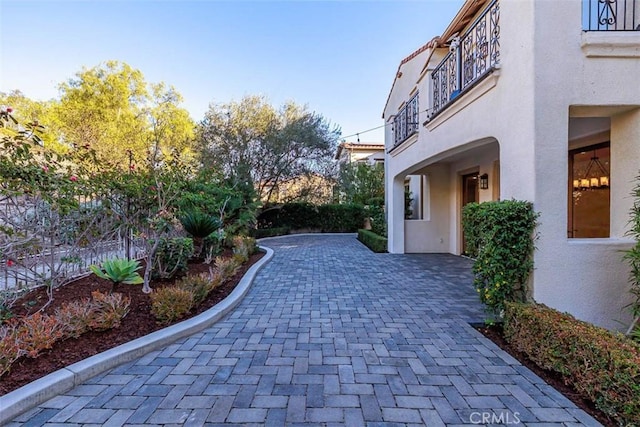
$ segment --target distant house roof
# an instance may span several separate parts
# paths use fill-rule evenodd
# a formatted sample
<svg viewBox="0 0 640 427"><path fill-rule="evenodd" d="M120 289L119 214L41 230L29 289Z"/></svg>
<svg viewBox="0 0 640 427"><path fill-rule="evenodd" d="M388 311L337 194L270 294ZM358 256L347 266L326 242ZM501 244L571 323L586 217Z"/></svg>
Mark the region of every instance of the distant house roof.
<svg viewBox="0 0 640 427"><path fill-rule="evenodd" d="M335 160L340 159L343 150L348 150L352 151L359 150L384 150L384 143L360 143L344 142L339 145L335 156Z"/></svg>

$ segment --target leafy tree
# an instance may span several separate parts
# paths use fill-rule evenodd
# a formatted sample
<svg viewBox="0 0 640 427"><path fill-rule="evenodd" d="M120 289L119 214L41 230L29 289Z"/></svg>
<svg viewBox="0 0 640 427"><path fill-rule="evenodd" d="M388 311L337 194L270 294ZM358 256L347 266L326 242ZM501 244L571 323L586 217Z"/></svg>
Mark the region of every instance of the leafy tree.
<svg viewBox="0 0 640 427"><path fill-rule="evenodd" d="M167 156L172 152L189 151L193 140L194 125L187 112L178 105L183 100L173 87L168 88L163 84L148 85L142 73L123 62L109 61L101 65L78 72L75 77L60 85L61 99L52 105L53 119L51 125L61 142L71 146L91 146L95 151L98 160L111 168L128 169L130 163L144 165L150 152L155 155L160 152Z"/></svg>
<svg viewBox="0 0 640 427"><path fill-rule="evenodd" d="M339 173L338 184L338 191L340 195L341 201L348 203L355 203L365 205L373 205L382 206L384 203L385 190L384 185L384 167L380 164L371 165L366 163L347 163L341 165Z"/></svg>
<svg viewBox="0 0 640 427"><path fill-rule="evenodd" d="M52 106L54 101L47 101L45 102L35 101L27 97L19 90L14 90L8 93L0 92L0 104L12 110L11 115L15 118L17 122L27 125L32 124L47 127L48 132L39 134L41 139L39 143L61 154L66 153L68 150L58 142L56 135L50 130L50 124L54 119L52 112ZM7 128L0 129L0 134L4 135L8 135Z"/></svg>
<svg viewBox="0 0 640 427"><path fill-rule="evenodd" d="M194 135L195 125L187 111L179 106L183 101L182 96L172 87L168 87L163 83L151 85L151 91L150 106L147 110L147 118L149 122L148 142L152 150L166 158L172 159L178 154L186 162L191 163L195 156L194 143Z"/></svg>
<svg viewBox="0 0 640 427"><path fill-rule="evenodd" d="M62 141L70 145L83 145L90 144L101 161L122 165L128 165L127 150L132 150L137 161L144 159L147 149L144 136L146 125L143 110L148 97L148 93L142 73L126 64L110 61L102 66L98 66L78 72L75 77L59 85L61 99L54 107L54 113L58 120L56 127Z"/></svg>
<svg viewBox="0 0 640 427"><path fill-rule="evenodd" d="M340 132L339 128L332 126L323 116L292 103L288 103L277 109L270 105L262 96L247 96L239 102L211 106L199 128L198 137L201 146L203 162L221 170L226 177L244 185L252 183L260 200L268 200L280 183L291 178L314 174L326 175L331 169L332 157Z"/></svg>

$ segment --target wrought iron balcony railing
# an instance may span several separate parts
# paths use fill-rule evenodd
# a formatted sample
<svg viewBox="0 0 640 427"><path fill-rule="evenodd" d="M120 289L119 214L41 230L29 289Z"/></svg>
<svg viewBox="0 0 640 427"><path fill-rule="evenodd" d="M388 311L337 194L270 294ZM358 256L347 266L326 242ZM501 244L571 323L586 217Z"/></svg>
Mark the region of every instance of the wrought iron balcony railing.
<svg viewBox="0 0 640 427"><path fill-rule="evenodd" d="M403 107L394 118L394 122L393 126L394 132L394 147L400 144L419 130L419 112L418 93L416 93Z"/></svg>
<svg viewBox="0 0 640 427"><path fill-rule="evenodd" d="M429 119L433 118L453 102L456 97L470 88L484 77L494 70L500 59L500 46L499 42L500 30L499 22L500 10L498 1L494 0L489 5L462 36L453 40L450 46L450 52L432 72L432 94L433 103Z"/></svg>
<svg viewBox="0 0 640 427"><path fill-rule="evenodd" d="M583 29L586 31L640 31L640 0L583 0Z"/></svg>

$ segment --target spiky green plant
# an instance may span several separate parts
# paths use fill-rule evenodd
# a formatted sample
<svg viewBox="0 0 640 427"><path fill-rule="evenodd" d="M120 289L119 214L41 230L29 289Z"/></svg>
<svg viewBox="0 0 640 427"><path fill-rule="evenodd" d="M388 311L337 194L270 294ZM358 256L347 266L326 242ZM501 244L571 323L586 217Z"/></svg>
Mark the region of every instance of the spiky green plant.
<svg viewBox="0 0 640 427"><path fill-rule="evenodd" d="M188 212L180 218L180 220L185 230L193 237L194 245L194 257L199 257L201 254L205 238L219 229L223 225L219 218L199 212L194 211L192 212Z"/></svg>
<svg viewBox="0 0 640 427"><path fill-rule="evenodd" d="M143 284L143 278L136 271L141 268L139 261L115 258L117 259L104 260L101 266L93 265L89 267L94 274L100 278L110 280L114 286L121 283L124 284Z"/></svg>

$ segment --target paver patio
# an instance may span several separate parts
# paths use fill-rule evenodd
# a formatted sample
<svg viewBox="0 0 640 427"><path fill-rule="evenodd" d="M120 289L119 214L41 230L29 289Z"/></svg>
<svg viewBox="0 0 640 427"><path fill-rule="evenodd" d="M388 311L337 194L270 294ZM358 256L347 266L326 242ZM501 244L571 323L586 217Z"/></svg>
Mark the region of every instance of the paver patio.
<svg viewBox="0 0 640 427"><path fill-rule="evenodd" d="M274 248L275 256L258 274L250 292L235 310L211 328L100 375L16 418L9 426L100 425L208 425L427 426L458 425L595 426L600 424L471 327L468 322L483 322L483 310L473 289L469 260L451 255L407 255L373 254L351 235L296 235L264 240L262 244Z"/></svg>

